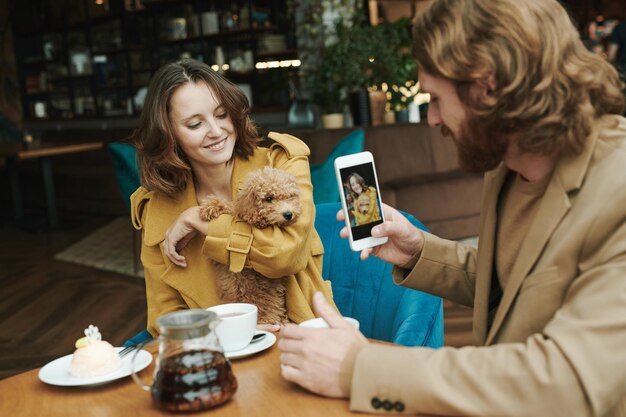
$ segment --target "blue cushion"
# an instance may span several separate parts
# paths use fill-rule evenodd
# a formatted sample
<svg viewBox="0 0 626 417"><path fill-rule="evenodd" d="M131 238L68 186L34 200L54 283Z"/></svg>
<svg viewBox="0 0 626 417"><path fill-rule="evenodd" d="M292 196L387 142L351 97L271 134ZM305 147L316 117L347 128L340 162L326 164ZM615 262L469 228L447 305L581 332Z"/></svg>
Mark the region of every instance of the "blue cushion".
<svg viewBox="0 0 626 417"><path fill-rule="evenodd" d="M118 183L128 209L130 213L130 197L135 190L140 186L140 179L136 157L136 150L132 145L121 143L109 143L108 148L111 155Z"/></svg>
<svg viewBox="0 0 626 417"><path fill-rule="evenodd" d="M311 179L313 186L313 196L315 204L334 202L340 202L340 196L334 169L334 161L337 157L357 153L363 151L364 141L364 133L363 129L356 129L340 141L331 152L324 163L311 166Z"/></svg>
<svg viewBox="0 0 626 417"><path fill-rule="evenodd" d="M441 298L395 285L391 275L392 265L372 256L365 261L360 260L359 253L350 250L347 240L339 237L339 231L345 224L336 221L336 214L340 207L339 203L316 205L316 228L323 242L325 249L322 276L327 280L331 280L335 303L343 315L356 318L360 323L360 329L366 337L408 346L420 346L439 347L443 345L443 307ZM412 216L404 213L411 223L423 230L427 230L424 225Z"/></svg>

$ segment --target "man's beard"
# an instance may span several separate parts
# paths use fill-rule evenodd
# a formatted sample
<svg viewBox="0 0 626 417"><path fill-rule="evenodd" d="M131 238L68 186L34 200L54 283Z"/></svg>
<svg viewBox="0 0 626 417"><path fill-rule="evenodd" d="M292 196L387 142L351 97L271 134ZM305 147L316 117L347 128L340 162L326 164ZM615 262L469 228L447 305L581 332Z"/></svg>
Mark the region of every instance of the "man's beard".
<svg viewBox="0 0 626 417"><path fill-rule="evenodd" d="M458 137L457 138L447 126L442 125L441 131L444 136L452 136L457 147L457 153L459 165L462 170L472 173L484 173L497 167L503 159L507 148L508 143L503 136L495 136L481 123L469 114L464 122L460 124Z"/></svg>

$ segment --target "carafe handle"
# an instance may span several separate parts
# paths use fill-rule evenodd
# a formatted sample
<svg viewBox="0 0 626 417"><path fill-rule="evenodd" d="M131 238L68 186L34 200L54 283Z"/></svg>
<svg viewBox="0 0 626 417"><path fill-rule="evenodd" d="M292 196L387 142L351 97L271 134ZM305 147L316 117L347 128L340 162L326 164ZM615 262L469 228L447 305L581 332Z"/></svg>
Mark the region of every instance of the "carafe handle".
<svg viewBox="0 0 626 417"><path fill-rule="evenodd" d="M132 357L131 364L131 375L134 382L138 384L143 390L147 391L151 391L151 385L144 384L135 372L135 366L134 366L137 355L143 348L155 342L159 341L158 337L157 339L152 339L142 342L137 345Z"/></svg>

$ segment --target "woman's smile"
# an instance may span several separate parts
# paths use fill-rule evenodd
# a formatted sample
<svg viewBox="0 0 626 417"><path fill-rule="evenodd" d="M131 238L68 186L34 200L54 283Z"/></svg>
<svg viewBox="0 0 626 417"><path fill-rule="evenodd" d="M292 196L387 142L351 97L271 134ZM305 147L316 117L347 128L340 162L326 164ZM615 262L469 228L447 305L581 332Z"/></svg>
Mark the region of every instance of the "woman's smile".
<svg viewBox="0 0 626 417"><path fill-rule="evenodd" d="M225 146L226 142L228 138L224 138L218 142L208 145L204 146L204 148L213 151L217 151L222 150Z"/></svg>

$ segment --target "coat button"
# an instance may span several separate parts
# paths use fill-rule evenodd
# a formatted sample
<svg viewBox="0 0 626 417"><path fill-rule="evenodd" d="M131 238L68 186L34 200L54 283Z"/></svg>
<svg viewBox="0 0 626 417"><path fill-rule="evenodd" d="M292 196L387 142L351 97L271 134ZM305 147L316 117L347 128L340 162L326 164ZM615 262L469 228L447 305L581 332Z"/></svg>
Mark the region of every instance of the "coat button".
<svg viewBox="0 0 626 417"><path fill-rule="evenodd" d="M374 409L380 409L382 403L378 397L374 397L371 401L371 404Z"/></svg>
<svg viewBox="0 0 626 417"><path fill-rule="evenodd" d="M390 401L386 400L385 399L382 404L383 409L387 411L391 411L393 409L393 405Z"/></svg>
<svg viewBox="0 0 626 417"><path fill-rule="evenodd" d="M394 407L396 411L401 412L403 412L405 408L405 406L402 401L398 401L394 403Z"/></svg>

